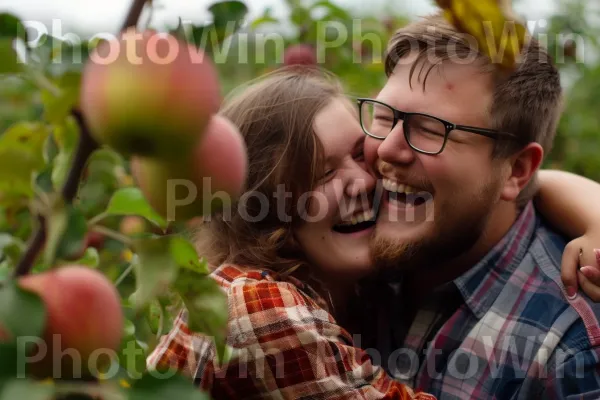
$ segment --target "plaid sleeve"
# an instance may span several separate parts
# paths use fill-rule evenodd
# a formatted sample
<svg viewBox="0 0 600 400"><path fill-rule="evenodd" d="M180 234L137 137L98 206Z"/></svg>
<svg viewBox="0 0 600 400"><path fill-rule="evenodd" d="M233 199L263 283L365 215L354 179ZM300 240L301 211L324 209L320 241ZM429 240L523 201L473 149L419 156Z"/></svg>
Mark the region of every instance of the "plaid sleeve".
<svg viewBox="0 0 600 400"><path fill-rule="evenodd" d="M194 379L198 367L199 359L199 350L203 348L201 345L203 342L207 343L204 347L210 348L212 344L208 342L208 338L203 338L203 336L191 332L187 324L187 313L185 309L178 314L173 323L173 327L168 334L161 337L158 344L147 358L146 363L148 370L161 369L175 369L185 376Z"/></svg>
<svg viewBox="0 0 600 400"><path fill-rule="evenodd" d="M600 348L594 346L593 348L584 350L571 354L560 361L553 371L549 372L543 379L535 379L540 384L542 393L538 398L543 399L600 399Z"/></svg>
<svg viewBox="0 0 600 400"><path fill-rule="evenodd" d="M309 399L435 399L430 395L414 391L386 375L383 369L372 364L370 358L366 352L354 346L351 336L337 324L330 314L292 284L284 282L242 280L231 285L229 289L230 308L228 342L237 352L235 358L220 366L214 365L214 357L203 357L209 365L199 365L197 376L203 387L209 389L213 398L222 399L302 398ZM180 363L178 356L167 356L168 362Z"/></svg>

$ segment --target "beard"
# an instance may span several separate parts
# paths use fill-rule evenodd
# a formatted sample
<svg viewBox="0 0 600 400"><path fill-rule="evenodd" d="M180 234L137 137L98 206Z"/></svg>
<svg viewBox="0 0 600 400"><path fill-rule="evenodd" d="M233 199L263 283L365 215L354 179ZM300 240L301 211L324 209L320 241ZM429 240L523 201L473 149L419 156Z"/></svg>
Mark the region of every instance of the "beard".
<svg viewBox="0 0 600 400"><path fill-rule="evenodd" d="M377 274L386 279L392 279L401 274L417 270L422 271L434 271L444 264L466 253L474 246L484 233L490 217L498 201L500 191L502 186L497 178L492 177L491 181L486 184L474 195L463 195L459 201L454 200L442 202L437 206L439 210L436 214L435 222L420 222L433 224L432 229L424 235L408 240L395 238L388 235L378 235L376 231L370 242L370 249L372 261L376 268ZM457 199L457 195L449 198Z"/></svg>

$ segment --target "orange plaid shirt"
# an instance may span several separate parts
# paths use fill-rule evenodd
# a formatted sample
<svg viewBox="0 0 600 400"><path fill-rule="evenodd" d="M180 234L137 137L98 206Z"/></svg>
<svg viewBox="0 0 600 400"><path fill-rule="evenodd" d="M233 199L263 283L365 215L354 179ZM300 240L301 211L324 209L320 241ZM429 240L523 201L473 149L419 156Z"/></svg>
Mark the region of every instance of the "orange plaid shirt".
<svg viewBox="0 0 600 400"><path fill-rule="evenodd" d="M183 309L175 320L173 329L160 339L160 343L148 358L147 368L168 367L175 368L217 399L405 399L436 400L433 396L413 390L389 377L381 367L372 364L369 355L363 350L354 346L351 335L339 325L328 311L324 301L313 289L294 278L288 278L284 281L274 279L271 271L243 268L224 264L211 274L228 294L229 310L227 343L238 353L223 365L218 365L212 339L201 334L191 332L186 323L187 313Z"/></svg>

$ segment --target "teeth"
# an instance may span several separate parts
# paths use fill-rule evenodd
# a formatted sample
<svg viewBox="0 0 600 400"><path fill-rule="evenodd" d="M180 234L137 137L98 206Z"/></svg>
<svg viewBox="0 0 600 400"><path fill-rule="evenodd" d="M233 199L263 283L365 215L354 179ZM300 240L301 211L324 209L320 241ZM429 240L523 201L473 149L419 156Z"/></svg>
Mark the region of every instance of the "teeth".
<svg viewBox="0 0 600 400"><path fill-rule="evenodd" d="M351 218L350 222L345 222L340 224L340 225L347 226L356 225L360 223L374 219L374 214L372 210L369 210L357 215L356 215Z"/></svg>
<svg viewBox="0 0 600 400"><path fill-rule="evenodd" d="M383 179L383 186L385 190L392 192L411 194L412 193L417 193L419 190L415 188L405 184L400 184L390 179L385 178L387 179Z"/></svg>

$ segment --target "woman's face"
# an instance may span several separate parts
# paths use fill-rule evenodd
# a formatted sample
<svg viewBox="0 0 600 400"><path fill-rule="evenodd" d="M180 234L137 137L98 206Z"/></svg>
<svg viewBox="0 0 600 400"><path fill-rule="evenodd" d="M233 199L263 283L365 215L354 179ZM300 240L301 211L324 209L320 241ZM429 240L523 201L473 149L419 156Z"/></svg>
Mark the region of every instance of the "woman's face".
<svg viewBox="0 0 600 400"><path fill-rule="evenodd" d="M367 170L363 152L364 134L357 119L357 113L346 99L334 99L316 115L314 126L315 132L323 147L326 172L312 193L302 195L299 202L300 214L303 221L295 231L295 237L309 259L325 277L336 279L353 279L362 277L369 271L371 264L369 253L369 239L374 228L374 215L371 209L376 180ZM306 199L310 200L306 206Z"/></svg>

